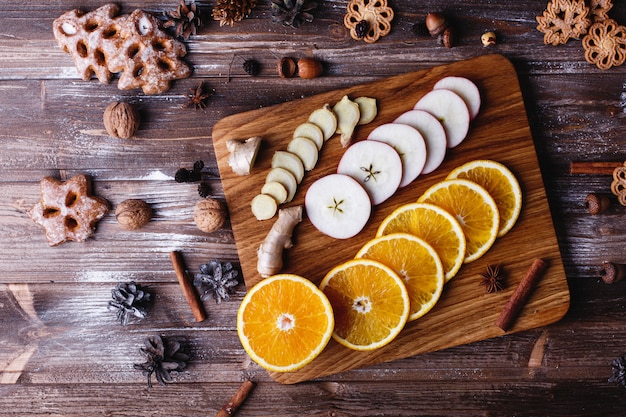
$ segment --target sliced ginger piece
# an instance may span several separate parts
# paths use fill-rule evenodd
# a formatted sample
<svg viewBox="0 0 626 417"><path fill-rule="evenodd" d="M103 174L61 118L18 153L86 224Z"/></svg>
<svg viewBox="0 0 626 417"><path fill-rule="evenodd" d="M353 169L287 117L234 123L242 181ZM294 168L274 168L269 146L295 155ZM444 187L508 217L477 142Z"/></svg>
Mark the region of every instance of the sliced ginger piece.
<svg viewBox="0 0 626 417"><path fill-rule="evenodd" d="M292 200L297 190L297 181L291 172L283 168L277 167L270 169L267 175L265 183L276 181L283 185L287 191L288 196L285 202L288 202Z"/></svg>
<svg viewBox="0 0 626 417"><path fill-rule="evenodd" d="M261 190L261 194L266 194L272 196L275 200L277 204L285 203L288 197L288 193L285 187L280 183L276 181L272 181L264 184Z"/></svg>
<svg viewBox="0 0 626 417"><path fill-rule="evenodd" d="M272 169L277 167L286 169L293 174L298 184L302 181L305 173L305 169L302 161L299 156L295 154L288 151L276 151L272 158L271 165Z"/></svg>
<svg viewBox="0 0 626 417"><path fill-rule="evenodd" d="M231 139L226 142L226 147L230 154L228 161L228 163L234 172L238 175L249 175L254 164L262 141L261 136L254 136L245 140Z"/></svg>
<svg viewBox="0 0 626 417"><path fill-rule="evenodd" d="M358 104L360 112L360 117L358 125L362 125L367 124L374 120L377 115L377 104L376 99L368 97L362 96L363 97L358 97L353 101Z"/></svg>
<svg viewBox="0 0 626 417"><path fill-rule="evenodd" d="M340 101L336 103L333 109L337 119L337 124L336 133L340 133L341 135L340 141L343 147L348 147L351 143L354 130L360 119L360 114L359 105L355 102L349 99L348 95L344 95Z"/></svg>
<svg viewBox="0 0 626 417"><path fill-rule="evenodd" d="M308 122L312 123L318 126L322 131L324 136L324 140L326 141L335 134L337 127L337 118L335 114L331 108L329 104L325 104L323 107L316 110L311 113L309 117Z"/></svg>
<svg viewBox="0 0 626 417"><path fill-rule="evenodd" d="M276 213L278 209L278 205L275 199L271 195L261 193L257 195L252 199L251 204L251 209L253 214L259 221L271 219Z"/></svg>
<svg viewBox="0 0 626 417"><path fill-rule="evenodd" d="M309 122L305 122L297 126L293 133L293 137L305 137L311 140L316 143L318 150L322 150L321 149L324 143L324 134L320 128L320 127L313 123Z"/></svg>
<svg viewBox="0 0 626 417"><path fill-rule="evenodd" d="M318 159L318 151L317 147L314 142L307 138L303 137L297 137L292 139L289 143L287 147L288 152L290 152L298 156L302 162L306 171L309 171L313 169L317 163Z"/></svg>

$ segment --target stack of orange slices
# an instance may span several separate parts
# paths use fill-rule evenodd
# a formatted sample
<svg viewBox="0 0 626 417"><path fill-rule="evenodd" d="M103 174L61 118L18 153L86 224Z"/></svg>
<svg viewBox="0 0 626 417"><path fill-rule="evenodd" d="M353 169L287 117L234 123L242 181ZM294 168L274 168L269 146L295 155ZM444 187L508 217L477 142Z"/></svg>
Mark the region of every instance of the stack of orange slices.
<svg viewBox="0 0 626 417"><path fill-rule="evenodd" d="M364 245L353 259L336 266L327 273L317 288L306 279L290 275L280 275L269 278L252 288L239 308L237 329L244 348L255 361L267 369L281 372L299 369L321 353L331 336L340 344L355 350L366 351L380 348L391 342L409 321L416 320L430 311L438 302L446 284L455 276L464 263L473 262L485 254L498 238L505 235L515 224L521 211L522 195L518 181L505 165L491 160L474 160L457 167L444 180L433 185L420 196L417 202L404 205L395 210L380 224L375 237Z"/></svg>

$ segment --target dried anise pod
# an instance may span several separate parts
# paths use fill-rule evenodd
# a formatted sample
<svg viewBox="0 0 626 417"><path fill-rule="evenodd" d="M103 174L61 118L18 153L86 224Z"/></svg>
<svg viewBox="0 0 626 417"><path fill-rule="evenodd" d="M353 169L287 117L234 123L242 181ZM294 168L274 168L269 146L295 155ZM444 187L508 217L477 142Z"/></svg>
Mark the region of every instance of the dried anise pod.
<svg viewBox="0 0 626 417"><path fill-rule="evenodd" d="M307 0L272 0L271 6L272 16L272 21L275 23L279 23L285 26L289 26L297 28L304 22L312 22L314 19L313 12L317 9L318 5L317 1Z"/></svg>
<svg viewBox="0 0 626 417"><path fill-rule="evenodd" d="M255 76L259 74L260 70L260 66L259 62L253 59L246 59L243 64L243 68L246 73L251 76Z"/></svg>
<svg viewBox="0 0 626 417"><path fill-rule="evenodd" d="M212 95L204 90L204 84L200 83L197 87L190 89L190 94L187 95L189 101L182 108L194 108L195 110L200 109L205 109L207 105L206 102L208 98Z"/></svg>
<svg viewBox="0 0 626 417"><path fill-rule="evenodd" d="M179 342L163 340L159 335L147 337L144 343L145 346L140 349L146 359L145 363L134 365L135 369L142 370L147 377L148 387L152 388L151 376L154 374L157 381L161 386L172 381L171 371L172 372L185 370L189 356L180 350L181 346Z"/></svg>
<svg viewBox="0 0 626 417"><path fill-rule="evenodd" d="M162 24L166 28L174 28L174 35L179 38L186 40L192 35L196 35L198 28L202 26L202 21L200 13L194 1L187 5L184 0L181 0L179 6L173 11L164 12L162 18L166 21Z"/></svg>
<svg viewBox="0 0 626 417"><path fill-rule="evenodd" d="M608 382L620 384L626 388L626 356L622 356L617 358L612 361L612 376L608 380Z"/></svg>
<svg viewBox="0 0 626 417"><path fill-rule="evenodd" d="M487 270L483 273L481 273L481 280L480 285L484 285L488 293L498 292L504 288L504 276L500 265L488 265Z"/></svg>
<svg viewBox="0 0 626 417"><path fill-rule="evenodd" d="M202 299L214 297L218 305L223 301L230 301L230 294L234 292L235 288L238 284L238 271L234 269L230 262L223 263L218 260L212 260L208 263L199 266L200 272L194 276L194 285L199 287Z"/></svg>
<svg viewBox="0 0 626 417"><path fill-rule="evenodd" d="M151 300L151 294L146 291L139 285L132 281L127 283L123 282L118 283L112 291L112 299L108 304L109 308L113 308L117 309L117 318L122 325L127 325L130 320L134 317L140 319L144 319L147 315Z"/></svg>

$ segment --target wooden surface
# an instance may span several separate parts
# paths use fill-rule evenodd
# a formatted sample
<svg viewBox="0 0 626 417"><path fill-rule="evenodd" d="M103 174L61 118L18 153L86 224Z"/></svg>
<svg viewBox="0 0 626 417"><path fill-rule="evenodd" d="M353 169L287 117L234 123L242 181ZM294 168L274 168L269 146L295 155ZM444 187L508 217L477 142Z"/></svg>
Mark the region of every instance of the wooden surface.
<svg viewBox="0 0 626 417"><path fill-rule="evenodd" d="M562 318L569 306L569 292L550 212L515 70L508 60L500 55L487 55L480 57L410 73L227 117L216 124L213 130L213 140L238 252L245 281L249 288L262 279L256 270L256 251L276 219L259 222L250 212L250 202L263 186L274 151L285 149L297 125L307 120L309 113L327 103L333 104L345 95L376 97L380 111L376 119L367 126L360 126L354 140L363 140L376 126L391 122L404 112L412 109L418 99L431 90L435 82L445 76L463 76L479 85L484 104L465 141L448 153L445 163L432 174L422 176L374 209L370 221L361 233L351 239L337 240L321 234L306 218L294 233L294 246L285 252L286 266L283 271L307 277L317 284L334 267L352 258L365 243L374 236L384 217L403 204L415 202L428 187L444 179L453 168L474 159L491 159L503 163L516 174L523 189L524 207L514 231L504 236L479 260L464 266L446 288L436 308L424 317L407 325L398 339L383 348L369 353L355 352L333 341L316 360L298 372L271 374L277 381L293 383L364 366L473 342L504 334L495 324L495 319L535 257L550 262L550 272L541 282L514 331L526 330L552 323ZM255 168L250 176L240 176L234 173L228 164L229 153L225 145L227 140L247 138L261 133L265 144L255 163ZM334 172L344 150L337 138L331 138L322 149L317 166L307 174L289 206L303 204L306 191L313 181ZM507 272L509 290L494 296L485 296L485 289L475 283L487 265L502 263Z"/></svg>
<svg viewBox="0 0 626 417"><path fill-rule="evenodd" d="M626 209L616 204L600 216L590 216L581 204L588 192L608 193L611 180L607 175L569 175L570 161L624 161L624 98L626 66L602 72L585 61L579 40L557 47L545 46L534 19L546 7L546 1L393 1L395 16L391 33L373 45L352 40L342 24L347 1L325 1L314 21L295 30L272 24L269 1L262 0L247 19L231 28L210 20L187 44L193 77L175 82L171 91L153 97L78 78L71 58L58 48L52 36L52 19L77 6L90 10L104 4L96 1L2 2L0 6L0 262L0 416L214 416L247 377L258 384L236 415L245 416L408 416L419 415L560 416L623 415L626 404L625 388L606 381L611 374L611 360L626 353L624 281L609 286L598 280L598 265L605 260L626 263L623 249L626 230ZM228 303L205 302L208 320L196 323L178 285L168 254L180 250L190 271L214 258L240 263L231 224L208 236L192 224L193 205L199 200L195 184L175 184L174 173L200 159L205 162L213 196L225 199L212 142L212 129L223 117L494 53L507 57L517 72L571 294L571 306L563 319L550 325L288 385L278 383L248 358L236 337L235 314L246 289L242 282ZM39 198L39 181L46 174L65 179L79 173L91 175L94 192L115 206L127 198L144 198L155 210L154 221L138 232L122 231L111 212L99 224L93 240L48 248L41 228L27 218L26 212ZM143 361L139 351L144 339L155 334L178 340L193 355L188 367L167 386L148 389L144 376L132 366ZM106 306L115 283L133 279L151 288L156 300L146 320L123 328ZM108 138L101 121L105 106L116 99L136 103L143 120L135 140ZM432 10L445 10L459 28L459 45L448 50L430 38L416 38L410 28ZM280 56L313 56L325 62L325 76L313 80L279 79L274 67ZM205 111L181 108L190 89L202 81L214 92ZM127 14L138 7L157 14L176 7L177 1L123 2L122 11ZM255 58L263 65L259 77L247 77L240 64L247 58ZM478 38L488 28L497 30L500 42L492 48L483 48ZM619 22L626 23L626 6L620 2L609 14ZM545 243L537 236L523 235L539 248ZM202 1L198 3L208 9L215 3Z"/></svg>

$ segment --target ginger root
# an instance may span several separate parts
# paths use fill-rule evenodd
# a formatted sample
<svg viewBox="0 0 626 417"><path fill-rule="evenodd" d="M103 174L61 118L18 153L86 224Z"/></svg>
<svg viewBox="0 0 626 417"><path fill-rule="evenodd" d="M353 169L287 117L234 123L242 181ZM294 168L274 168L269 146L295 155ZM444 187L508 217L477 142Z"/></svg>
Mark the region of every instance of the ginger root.
<svg viewBox="0 0 626 417"><path fill-rule="evenodd" d="M257 251L258 258L257 263L257 269L261 276L266 277L277 274L283 268L283 250L293 246L291 238L295 226L302 221L303 210L303 206L299 205L279 210L278 218L259 247Z"/></svg>
<svg viewBox="0 0 626 417"><path fill-rule="evenodd" d="M238 175L249 175L254 164L261 144L262 138L258 136L254 136L244 140L231 139L226 142L226 147L230 154L228 161L228 163L234 172Z"/></svg>

